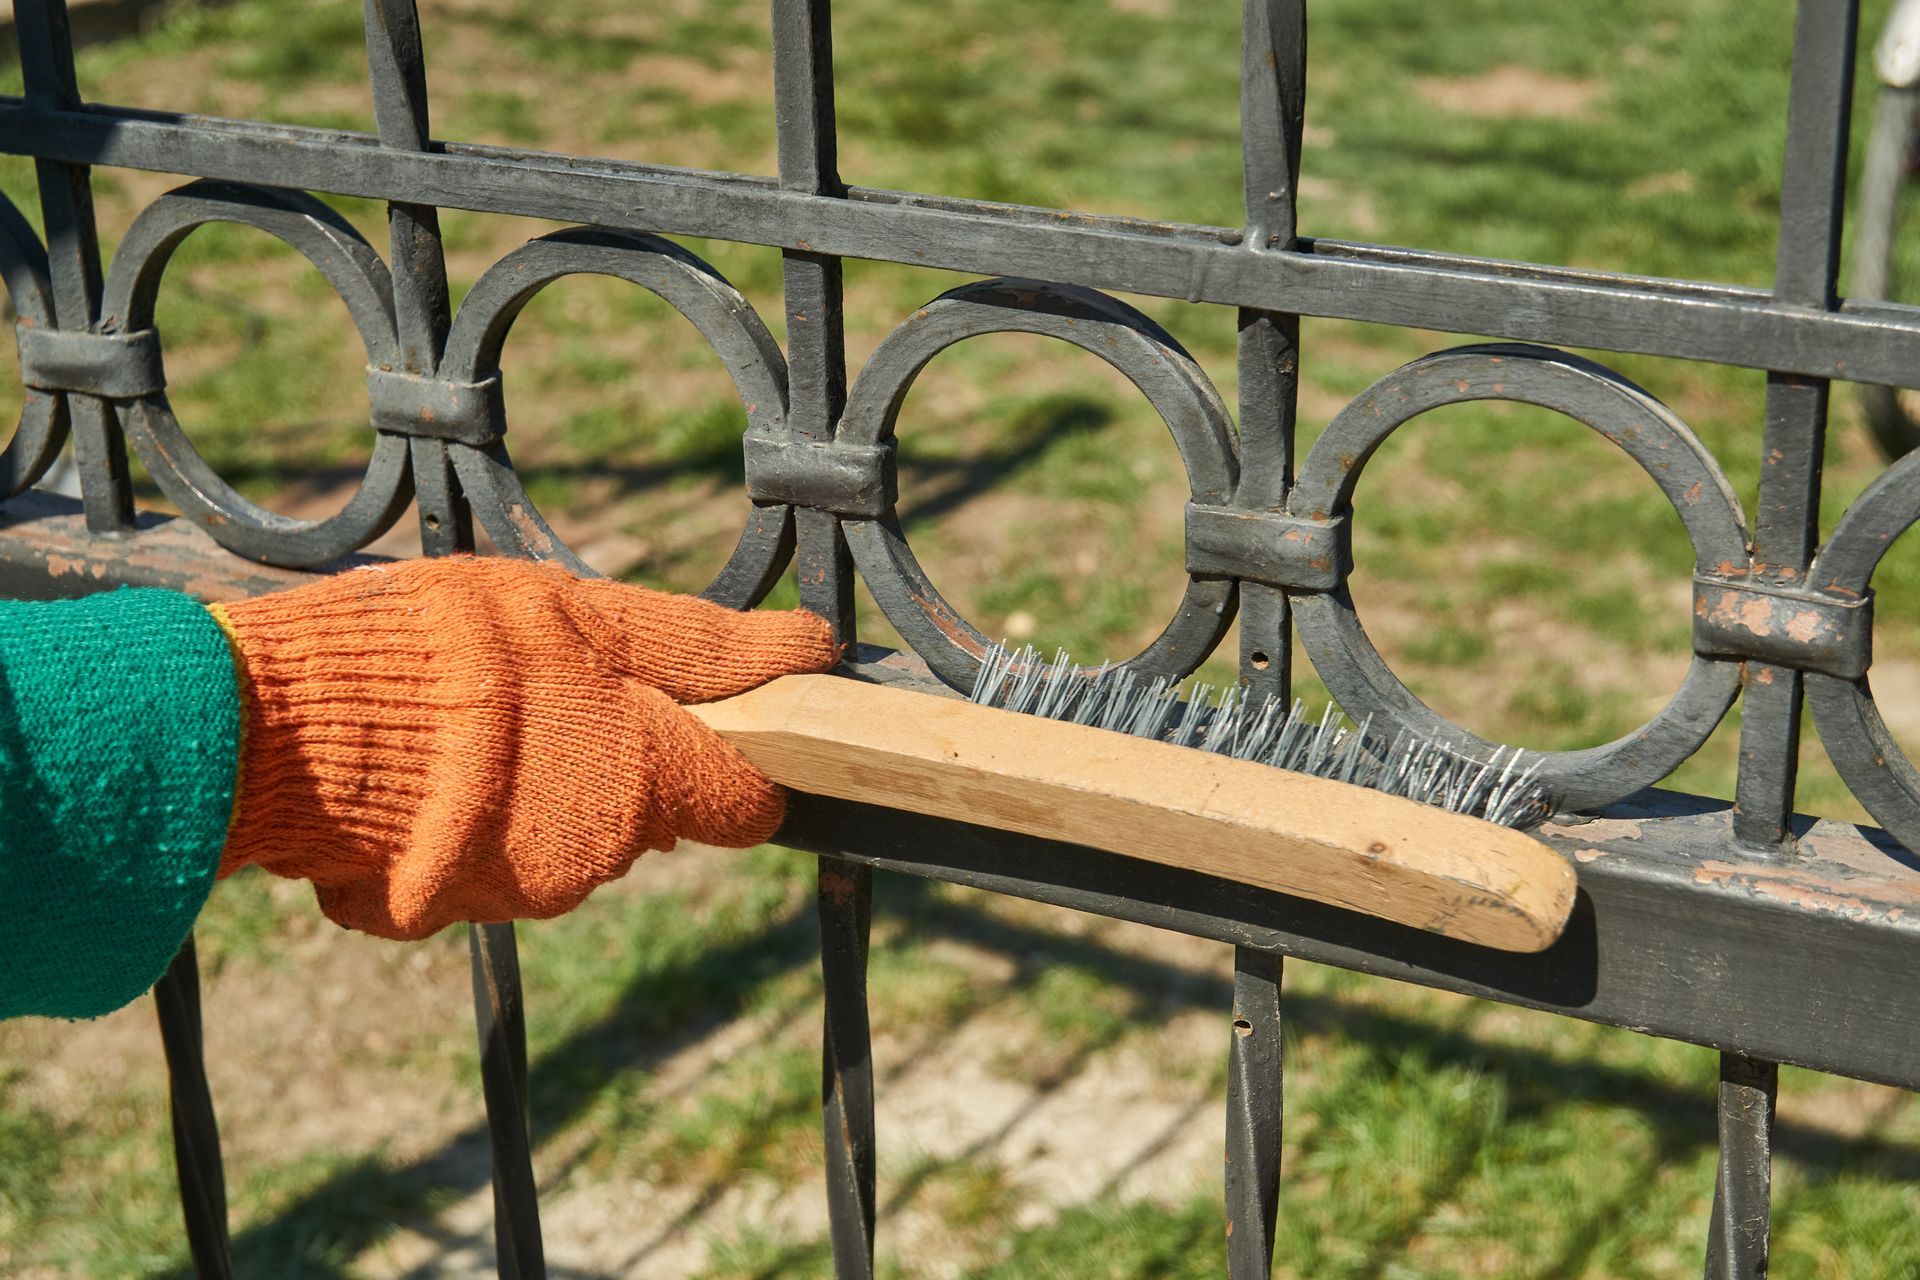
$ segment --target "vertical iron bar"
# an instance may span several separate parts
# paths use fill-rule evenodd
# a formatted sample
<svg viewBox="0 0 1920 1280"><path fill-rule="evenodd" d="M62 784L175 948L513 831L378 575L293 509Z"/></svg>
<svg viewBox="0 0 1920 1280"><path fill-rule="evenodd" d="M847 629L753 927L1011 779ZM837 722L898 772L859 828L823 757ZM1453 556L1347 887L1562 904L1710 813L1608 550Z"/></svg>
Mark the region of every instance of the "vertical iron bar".
<svg viewBox="0 0 1920 1280"><path fill-rule="evenodd" d="M1281 1005L1282 958L1243 947L1235 950L1235 978L1226 1129L1225 1205L1229 1276L1237 1280L1271 1275L1279 1190L1283 1107L1283 1053Z"/></svg>
<svg viewBox="0 0 1920 1280"><path fill-rule="evenodd" d="M866 977L872 894L872 870L823 855L819 865L817 909L821 929L824 1006L822 1091L828 1208L836 1275L846 1280L865 1280L873 1274L875 1207L875 1136ZM830 0L772 0L772 21L779 179L785 189L834 196L844 193L837 169ZM836 257L787 250L783 261L787 320L791 431L802 440L830 440L844 407L846 388L841 261ZM795 510L796 570L802 605L827 619L843 645L855 640L852 561L837 519L827 512Z"/></svg>
<svg viewBox="0 0 1920 1280"><path fill-rule="evenodd" d="M546 1275L536 1182L532 1168L524 1010L514 926L510 924L469 925L470 958L481 1068L490 1144L498 1274L505 1280L535 1280ZM388 208L395 318L403 370L422 377L437 376L452 312L437 208L393 201ZM430 113L422 35L415 0L363 0L371 88L381 145L399 150L425 151L430 138ZM416 437L409 448L423 552L431 557L472 551L474 544L470 508L457 487L445 441Z"/></svg>
<svg viewBox="0 0 1920 1280"><path fill-rule="evenodd" d="M1780 301L1813 309L1831 309L1835 306L1858 0L1801 0L1797 11L1778 238L1775 295ZM1827 380L1775 373L1768 374L1763 454L1754 537L1755 573L1760 579L1794 584L1804 575L1818 536L1819 499L1828 393ZM1789 668L1750 663L1745 688L1735 818L1736 838L1756 851L1789 849L1802 694L1800 675Z"/></svg>
<svg viewBox="0 0 1920 1280"><path fill-rule="evenodd" d="M1772 1131L1778 1083L1778 1065L1733 1054L1722 1054L1718 1100L1720 1157L1708 1244L1707 1280L1758 1280L1768 1272Z"/></svg>
<svg viewBox="0 0 1920 1280"><path fill-rule="evenodd" d="M821 930L824 1002L822 1099L829 1223L836 1277L865 1279L873 1276L876 1144L867 979L873 881L872 870L823 855L819 862L817 907Z"/></svg>
<svg viewBox="0 0 1920 1280"><path fill-rule="evenodd" d="M437 208L393 201L388 210L396 322L404 370L422 376L436 376L451 320L451 305ZM425 151L430 143L430 114L422 36L415 0L364 0L370 79L381 144L398 150ZM471 511L455 483L445 441L422 437L409 442L424 552L432 556L473 550Z"/></svg>
<svg viewBox="0 0 1920 1280"><path fill-rule="evenodd" d="M1235 1280L1263 1280L1271 1274L1281 1172L1280 1157L1284 1114L1280 956L1237 947L1225 1141L1225 1202L1229 1275ZM1247 252L1292 247L1297 231L1296 202L1304 106L1306 43L1305 0L1244 0L1240 95ZM1241 473L1235 502L1246 509L1281 509L1292 485L1299 367L1299 321L1295 315L1242 309L1239 314L1238 363ZM1250 696L1291 697L1291 616L1285 592L1262 584L1240 584L1240 674Z"/></svg>
<svg viewBox="0 0 1920 1280"><path fill-rule="evenodd" d="M531 1163L524 1008L513 925L509 924L470 925L469 940L481 1070L491 1149L498 1269L503 1280L541 1280L546 1276L535 1180Z"/></svg>
<svg viewBox="0 0 1920 1280"><path fill-rule="evenodd" d="M1296 202L1304 108L1306 37L1304 0L1243 0L1241 115L1247 251L1255 254L1293 246L1297 229ZM1284 503L1293 478L1299 360L1297 315L1242 309L1239 314L1238 361L1241 471L1236 501L1243 508L1278 510ZM1251 693L1290 697L1291 637L1290 609L1283 591L1244 582L1241 586L1241 676Z"/></svg>
<svg viewBox="0 0 1920 1280"><path fill-rule="evenodd" d="M56 323L63 330L89 331L98 321L103 278L89 167L36 159L35 166L46 235ZM94 535L126 532L133 524L133 503L126 450L119 421L110 401L73 393L67 397L75 459L79 473L87 527ZM27 104L48 109L77 109L83 106L76 76L66 0L14 0L14 15Z"/></svg>
<svg viewBox="0 0 1920 1280"><path fill-rule="evenodd" d="M205 1072L199 980L194 939L189 935L153 991L168 1072L174 1156L189 1246L195 1273L202 1280L229 1280L233 1274L222 1154L216 1117Z"/></svg>
<svg viewBox="0 0 1920 1280"><path fill-rule="evenodd" d="M1831 310L1836 300L1858 12L1857 0L1799 0L1796 16L1776 262L1775 298L1812 309ZM1775 1064L1723 1053L1718 1103L1719 1154L1705 1271L1710 1280L1755 1280L1768 1274L1772 1126L1779 1081ZM1754 537L1755 578L1793 584L1803 579L1816 547L1829 382L1775 372L1769 372ZM1770 664L1749 663L1745 683L1734 824L1735 840L1755 852L1789 855L1794 849L1792 826L1803 690L1799 672Z"/></svg>

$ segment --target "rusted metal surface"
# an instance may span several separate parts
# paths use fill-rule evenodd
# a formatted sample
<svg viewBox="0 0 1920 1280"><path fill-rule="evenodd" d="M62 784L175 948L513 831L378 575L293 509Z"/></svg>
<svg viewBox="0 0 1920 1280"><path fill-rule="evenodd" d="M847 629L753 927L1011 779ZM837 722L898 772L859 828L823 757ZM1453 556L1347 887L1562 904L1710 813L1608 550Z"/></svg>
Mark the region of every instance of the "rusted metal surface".
<svg viewBox="0 0 1920 1280"><path fill-rule="evenodd" d="M284 569L243 560L220 548L205 531L186 519L145 515L125 536L101 537L87 531L83 505L75 500L32 490L0 505L0 594L21 599L77 597L118 586L156 586L185 592L208 602L238 599L302 585L320 574L379 559L358 554L308 570Z"/></svg>

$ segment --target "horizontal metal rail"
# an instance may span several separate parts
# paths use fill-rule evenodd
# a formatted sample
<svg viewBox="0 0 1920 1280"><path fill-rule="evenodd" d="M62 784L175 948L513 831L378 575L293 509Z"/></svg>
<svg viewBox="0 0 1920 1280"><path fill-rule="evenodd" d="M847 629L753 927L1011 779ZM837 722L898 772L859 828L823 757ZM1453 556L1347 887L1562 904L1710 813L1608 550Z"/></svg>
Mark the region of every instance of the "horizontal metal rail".
<svg viewBox="0 0 1920 1280"><path fill-rule="evenodd" d="M1063 280L1126 293L1700 361L1920 388L1920 308L1877 304L1823 311L1777 300L1766 291L1315 240L1253 253L1240 230L1138 220L858 188L837 196L784 189L773 179L445 142L421 152L385 148L370 134L101 107L61 112L0 98L0 151L83 165L113 166L284 186L347 195L717 239L971 273Z"/></svg>

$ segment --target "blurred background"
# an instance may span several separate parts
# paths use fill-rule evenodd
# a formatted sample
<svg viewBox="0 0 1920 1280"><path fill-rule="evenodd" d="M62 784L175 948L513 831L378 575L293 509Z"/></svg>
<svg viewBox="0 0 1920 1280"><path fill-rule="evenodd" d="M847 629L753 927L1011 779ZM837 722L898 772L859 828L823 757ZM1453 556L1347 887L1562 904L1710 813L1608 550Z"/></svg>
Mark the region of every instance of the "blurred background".
<svg viewBox="0 0 1920 1280"><path fill-rule="evenodd" d="M1219 1150L1231 960L1226 948L918 881L879 885L873 968L883 1269L888 1275L1136 1277L1220 1274ZM1506 0L1324 0L1311 8L1302 234L1763 287L1771 278L1792 17L1787 0L1603 0L1552 7ZM1287 968L1289 1101L1278 1274L1291 1277L1674 1277L1698 1274L1713 1173L1713 1053L1293 963ZM573 917L525 928L537 1154L554 1275L747 1277L830 1274L818 1167L818 995L809 857L686 849L649 860ZM462 937L399 948L334 931L295 886L249 872L217 889L201 934L211 1074L227 1146L237 1254L245 1274L325 1277L487 1274L490 1205ZM1588 429L1530 406L1459 405L1397 432L1360 483L1353 592L1371 637L1422 698L1487 738L1550 749L1607 742L1653 715L1688 664L1691 555L1678 520L1643 472ZM1171 0L840 0L834 31L842 177L855 184L1216 225L1239 223L1238 6ZM1083 351L1006 334L950 348L920 378L899 420L902 513L929 576L985 632L1096 660L1133 654L1160 630L1180 595L1183 474L1164 425L1121 377ZM525 311L503 357L512 449L535 502L569 544L608 574L692 592L722 565L741 527L740 405L718 360L670 308L634 286L582 276L550 287ZM768 16L759 0L422 0L436 137L766 175L775 168ZM343 506L372 446L358 343L344 306L306 262L263 233L216 226L194 233L171 266L159 305L174 407L200 451L254 502L309 518ZM0 1274L25 1277L185 1275L157 1041L145 1003L98 1023L0 1025ZM82 92L117 104L371 131L359 3L112 4L83 15ZM1920 1272L1920 1111L1906 1094L1789 1070L1781 1091L1775 1274L1839 1279ZM1759 462L1763 374L1594 352L1667 402L1716 455L1750 513ZM1403 362L1470 337L1308 319L1303 325L1302 446L1359 391ZM1874 690L1897 736L1920 746L1920 551L1906 538L1879 569ZM846 264L849 368L958 275L854 261ZM1131 298L1183 342L1233 404L1235 314L1224 308ZM1852 397L1835 388L1823 529L1883 467ZM444 212L455 297L500 256L553 224ZM784 315L776 250L691 240L780 334ZM107 243L177 178L99 169L95 193ZM1730 797L1739 711L1667 785ZM1799 808L1858 821L1808 724ZM37 222L31 163L5 158L0 188ZM1853 153L1863 155L1877 87L1862 56ZM377 204L332 200L378 246L386 233ZM18 408L17 369L0 367L0 419ZM863 598L862 639L898 642ZM1920 238L1908 236L1897 264L1920 279ZM406 519L376 550L415 549ZM1232 679L1231 640L1202 675ZM1889 6L1866 0L1869 44ZM1303 661L1299 693L1326 700Z"/></svg>

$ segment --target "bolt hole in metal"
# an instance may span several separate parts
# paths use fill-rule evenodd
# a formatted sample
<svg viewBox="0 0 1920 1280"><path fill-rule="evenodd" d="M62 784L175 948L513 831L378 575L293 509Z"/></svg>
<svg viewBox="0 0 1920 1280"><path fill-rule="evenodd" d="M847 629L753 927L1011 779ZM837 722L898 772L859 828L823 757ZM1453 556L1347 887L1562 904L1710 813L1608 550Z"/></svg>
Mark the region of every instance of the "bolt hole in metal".
<svg viewBox="0 0 1920 1280"><path fill-rule="evenodd" d="M1392 435L1369 462L1354 499L1355 570L1348 583L1359 618L1390 668L1437 712L1488 739L1546 751L1588 747L1613 739L1656 714L1689 669L1692 554L1681 521L1638 465L1593 431L1550 410L1531 405L1478 401L1434 408ZM1635 562L1642 589L1595 583L1583 570L1583 560L1597 544Z"/></svg>
<svg viewBox="0 0 1920 1280"><path fill-rule="evenodd" d="M506 441L526 495L557 539L598 572L683 592L700 592L725 565L746 521L742 440L749 416L729 371L698 331L661 298L629 281L578 273L555 281L536 294L514 320L499 362L509 430ZM526 515L509 499L504 514L509 525L527 526Z"/></svg>

